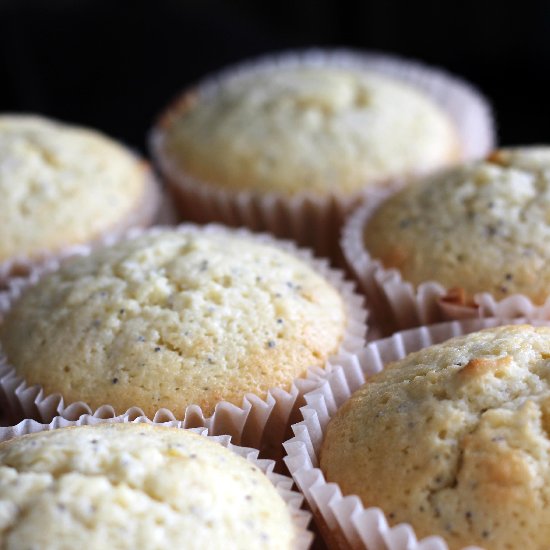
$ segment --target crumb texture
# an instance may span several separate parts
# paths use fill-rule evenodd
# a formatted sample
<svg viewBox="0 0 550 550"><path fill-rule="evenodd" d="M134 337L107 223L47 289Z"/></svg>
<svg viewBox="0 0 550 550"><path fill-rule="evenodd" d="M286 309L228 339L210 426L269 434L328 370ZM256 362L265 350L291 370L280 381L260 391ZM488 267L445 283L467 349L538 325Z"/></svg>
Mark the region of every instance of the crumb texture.
<svg viewBox="0 0 550 550"><path fill-rule="evenodd" d="M290 511L269 480L257 467L218 444L198 435L174 428L155 427L139 424L113 424L100 426L58 429L12 440L0 445L0 547L5 550L70 548L113 549L291 548L294 531Z"/></svg>
<svg viewBox="0 0 550 550"><path fill-rule="evenodd" d="M44 251L57 251L65 246L91 241L103 232L123 221L138 205L145 192L146 172L142 164L127 150L108 138L91 130L65 125L37 117L35 116L0 116L0 263L16 255L33 256Z"/></svg>
<svg viewBox="0 0 550 550"><path fill-rule="evenodd" d="M233 190L251 190L262 193L276 192L291 195L305 191L352 194L367 186L382 185L393 179L427 172L456 161L460 154L456 133L446 115L434 102L409 85L375 73L325 67L268 69L226 79L216 91L199 92L196 101L186 103L170 122L166 137L166 153L180 168L201 180Z"/></svg>
<svg viewBox="0 0 550 550"><path fill-rule="evenodd" d="M550 536L550 328L525 325L499 327L456 338L409 355L373 377L348 400L330 423L321 454L321 467L329 480L339 483L344 494L359 494L365 506L381 506L391 523L410 522L420 538L437 533L445 538L452 550L477 544L489 550L547 549Z"/></svg>
<svg viewBox="0 0 550 550"><path fill-rule="evenodd" d="M485 161L474 163L434 177L404 190L384 203L372 217L364 231L365 246L372 256L381 260L385 267L398 269L405 280L417 285L423 282L435 280L449 289L458 289L463 301L470 302L477 292L489 292L498 299L517 293L526 295L536 304L543 304L550 294L550 148L535 147L499 150Z"/></svg>
<svg viewBox="0 0 550 550"><path fill-rule="evenodd" d="M150 416L163 406L180 415L189 404L200 404L205 414L211 414L217 401L226 400L240 405L246 391L265 397L268 389L274 387L289 388L293 379L304 375L310 365L320 366L339 349L347 324L345 307L338 291L303 261L273 246L225 231L208 232L190 229L185 231L168 230L142 236L67 262L60 270L45 277L14 304L0 328L0 342L9 362L28 383L42 385L47 393L61 392L67 402L81 400L94 407L109 403L121 412L138 405Z"/></svg>

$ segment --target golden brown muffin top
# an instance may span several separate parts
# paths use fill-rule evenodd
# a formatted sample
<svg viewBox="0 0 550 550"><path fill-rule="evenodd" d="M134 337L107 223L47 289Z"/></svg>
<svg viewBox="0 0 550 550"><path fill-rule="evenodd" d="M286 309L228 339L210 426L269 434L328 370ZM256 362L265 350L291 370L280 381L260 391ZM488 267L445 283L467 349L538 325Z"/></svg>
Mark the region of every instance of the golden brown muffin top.
<svg viewBox="0 0 550 550"><path fill-rule="evenodd" d="M45 252L57 252L67 246L89 242L125 221L141 204L151 183L151 175L145 165L128 150L105 136L91 130L63 124L35 116L17 115L2 115L0 121L0 263L16 256L34 257Z"/></svg>
<svg viewBox="0 0 550 550"><path fill-rule="evenodd" d="M372 257L380 259L385 267L398 269L405 280L417 285L426 281L436 281L449 289L457 289L461 301L469 303L477 292L488 292L500 299L515 293L525 294L536 304L543 304L550 294L550 146L498 150L486 160L470 164L428 179L403 190L383 203L369 220L364 231L365 246Z"/></svg>
<svg viewBox="0 0 550 550"><path fill-rule="evenodd" d="M10 440L0 445L0 543L3 548L68 548L81 547L95 549L239 548L291 548L295 532L291 515L285 503L269 480L257 467L217 443L182 429L136 424L104 424L46 431Z"/></svg>
<svg viewBox="0 0 550 550"><path fill-rule="evenodd" d="M348 322L340 292L302 260L274 246L227 231L190 228L149 233L72 260L28 290L17 300L0 326L0 342L9 362L29 384L42 384L47 394L60 392L67 402L83 401L94 408L111 403L120 413L135 405L152 415L163 406L179 415L191 404L200 405L207 416L213 412L215 404L224 400L240 405L247 391L263 397L271 387L289 388L294 379L303 376L310 365L320 366L340 347Z"/></svg>
<svg viewBox="0 0 550 550"><path fill-rule="evenodd" d="M374 72L332 66L267 68L226 78L213 89L186 96L165 119L164 153L179 169L202 181L232 191L246 190L264 194L293 195L304 192L351 195L368 186L380 186L401 178L430 171L450 164L460 158L457 134L450 120L434 101L410 85Z"/></svg>
<svg viewBox="0 0 550 550"><path fill-rule="evenodd" d="M367 381L341 408L329 424L321 454L321 467L329 481L338 482L344 494L359 494L364 505L381 507L391 523L410 522L419 537L438 534L445 538L452 550L474 544L489 549L547 549L550 533L550 328L525 325L499 327L455 338L416 352L390 365Z"/></svg>

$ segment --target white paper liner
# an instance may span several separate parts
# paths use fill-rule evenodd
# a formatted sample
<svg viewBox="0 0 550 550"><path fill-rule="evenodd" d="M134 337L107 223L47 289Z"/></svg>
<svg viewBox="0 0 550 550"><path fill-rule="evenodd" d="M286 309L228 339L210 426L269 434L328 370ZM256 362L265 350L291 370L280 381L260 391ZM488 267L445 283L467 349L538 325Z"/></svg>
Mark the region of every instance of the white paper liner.
<svg viewBox="0 0 550 550"><path fill-rule="evenodd" d="M0 263L0 290L5 289L10 278L25 276L34 268L54 258L61 260L71 256L81 254L90 246L100 245L107 236L119 237L133 227L146 228L154 223L163 197L159 182L146 162L140 160L142 164L145 183L145 188L142 196L131 212L123 219L115 225L105 229L102 233L96 236L88 243L65 246L59 250L54 251L46 249L37 252L31 256L19 255ZM168 207L164 204L163 212L170 224Z"/></svg>
<svg viewBox="0 0 550 550"><path fill-rule="evenodd" d="M365 248L363 238L364 228L382 200L381 199L370 204L365 204L352 214L343 228L341 246L345 259L369 305L370 316L369 320L385 335L414 326L427 325L443 321L492 317L509 318L522 317L532 320L550 319L550 298L542 305L536 305L525 295L517 294L498 300L488 292L476 293L473 298L475 305L471 306L451 303L445 300L449 290L436 281L426 281L415 288L413 284L404 280L397 269L386 269L379 260L373 259Z"/></svg>
<svg viewBox="0 0 550 550"><path fill-rule="evenodd" d="M269 390L265 400L253 394L245 394L241 407L224 401L217 404L211 417L205 417L199 405L188 405L182 419L166 408L160 408L152 418L154 422L182 420L185 428L205 427L213 434L230 434L236 443L261 449L268 456L275 458L282 453L282 443L291 423L299 418L299 407L304 404L303 395L314 387L318 376L324 370L317 366L311 366L304 377L295 379L289 389L273 388ZM109 403L94 410L84 402L66 403L60 394L47 395L39 385L29 386L22 377L18 376L14 367L9 364L0 346L0 404L4 403L11 423L27 418L48 422L56 416L62 416L69 420L76 420L83 415L91 415L100 419L108 419L124 413L136 416L144 416L144 412L136 407L126 411L115 410ZM355 293L353 283L344 280L342 272L329 267L327 261L314 258L310 250L299 249L291 242L279 241L268 235L251 233L244 229L231 231L236 235L274 246L304 261L338 290L343 300L348 322L339 350L329 358L325 366L342 361L361 350L365 342L367 312L363 307L363 298ZM0 321L27 286L35 284L45 273L56 270L60 261L53 259L35 270L26 278L11 279L9 292L0 293ZM202 227L186 224L177 227L176 231L189 232L226 233L230 230L221 226L213 225ZM125 238L134 238L142 234L156 234L164 230L161 226L147 230L133 229L126 234ZM104 240L103 245L112 244L119 239L110 236ZM80 250L80 254L90 254L91 248Z"/></svg>
<svg viewBox="0 0 550 550"><path fill-rule="evenodd" d="M453 337L500 325L524 323L525 319L475 319L477 320L456 321L421 327L396 333L392 337L369 343L362 352L337 366L333 366L319 377L319 386L304 396L307 403L301 410L304 420L292 426L295 436L283 444L287 454L284 460L295 482L304 495L324 537L334 542L336 546L342 545L348 548L367 548L371 550L449 550L441 536L428 537L418 541L412 527L402 523L391 528L382 510L374 507L365 508L357 495L343 496L337 483L327 483L322 472L318 467L318 456L329 420L334 416L338 408L373 374L382 370L385 364L401 359L410 353ZM550 325L548 321L534 321L535 325ZM478 547L470 546L471 550Z"/></svg>
<svg viewBox="0 0 550 550"><path fill-rule="evenodd" d="M433 99L449 116L456 128L462 145L463 160L482 157L495 147L495 131L490 105L470 84L441 70L429 67L417 62L377 53L355 52L344 50L313 50L290 52L265 57L231 67L202 82L170 106L151 133L150 144L152 155L177 196L179 205L186 219L199 222L220 221L231 226L244 225L255 231L267 231L282 238L292 238L302 245L311 247L319 254L338 260L338 244L339 232L346 214L361 201L369 201L372 195L386 194L401 186L405 181L398 180L348 196L342 196L336 192L322 196L315 193L303 192L290 198L274 194L256 194L250 191L229 191L196 179L174 164L164 150L164 128L191 96L211 94L223 81L240 75L277 67L316 66L331 66L375 71L400 80L415 87ZM403 174L408 178L420 174ZM336 181L334 188L339 189Z"/></svg>
<svg viewBox="0 0 550 550"><path fill-rule="evenodd" d="M232 452L258 467L268 478L274 486L281 497L285 502L290 512L296 533L293 543L294 550L306 550L310 547L314 534L307 529L311 519L311 513L301 509L304 497L293 488L293 480L287 476L275 473L274 469L276 465L274 461L259 458L257 449L233 445L230 436L226 435L210 436L206 428L198 428L189 430L218 443ZM95 425L103 422L122 423L152 423L146 417L125 414L105 421L89 415L82 416L78 421L70 421L58 416L48 424L42 424L32 420L25 420L15 426L0 429L0 443L18 436L72 426ZM184 429L183 422L171 421L160 425Z"/></svg>
<svg viewBox="0 0 550 550"><path fill-rule="evenodd" d="M152 225L156 225L171 226L179 224L182 220L175 206L172 194L166 190L163 189L158 210Z"/></svg>

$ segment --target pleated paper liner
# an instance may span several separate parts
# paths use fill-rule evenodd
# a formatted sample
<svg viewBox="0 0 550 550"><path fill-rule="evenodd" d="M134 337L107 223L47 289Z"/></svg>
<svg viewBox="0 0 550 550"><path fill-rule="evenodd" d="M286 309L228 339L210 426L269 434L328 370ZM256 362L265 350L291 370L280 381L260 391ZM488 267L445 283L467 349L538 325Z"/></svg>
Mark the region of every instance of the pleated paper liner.
<svg viewBox="0 0 550 550"><path fill-rule="evenodd" d="M297 550L307 550L312 543L313 535L307 528L311 518L311 513L301 509L303 501L302 495L293 489L293 482L291 478L274 472L275 465L274 461L259 458L257 449L238 446L231 443L231 437L227 435L220 435L216 436L208 435L207 428L197 428L190 430L218 443L232 452L258 467L268 478L274 486L281 497L285 501L292 518L296 533L293 547ZM70 421L58 416L48 424L42 424L32 420L26 420L12 427L0 428L0 442L8 440L18 436L72 426L94 425L106 421L86 414L77 421ZM114 423L139 422L152 423L146 417L126 414L107 420ZM161 426L166 426L184 429L183 423L176 421L164 422Z"/></svg>
<svg viewBox="0 0 550 550"><path fill-rule="evenodd" d="M183 221L174 203L171 193L167 190L163 188L160 204L158 208L157 213L153 221L152 225L171 226L177 225Z"/></svg>
<svg viewBox="0 0 550 550"><path fill-rule="evenodd" d="M340 229L347 213L360 202L375 199L381 194L386 195L402 186L408 178L423 175L422 172L403 175L352 195L338 193L338 182L334 181L333 190L322 197L317 193L303 192L291 197L273 193L260 194L248 191L231 192L208 182L198 180L174 164L166 153L164 130L176 114L187 106L190 98L210 95L225 81L239 75L263 71L279 67L329 66L374 71L402 81L418 89L432 99L446 112L457 130L463 150L463 160L482 157L494 148L495 138L494 122L489 104L471 85L441 70L429 67L417 62L377 53L357 52L342 50L307 50L268 56L231 67L203 81L176 100L165 112L149 138L153 157L170 186L185 219L202 223L218 221L231 226L245 226L255 231L267 231L279 237L293 239L301 245L313 248L318 255L330 257L336 261L340 259L338 243Z"/></svg>
<svg viewBox="0 0 550 550"><path fill-rule="evenodd" d="M155 422L182 420L185 428L208 427L210 434L230 434L236 443L262 449L268 457L282 451L281 445L292 421L299 418L299 407L303 405L303 395L315 386L317 376L324 371L318 366L312 366L303 377L295 379L288 389L271 388L264 399L251 393L244 395L241 406L222 401L218 403L212 416L206 418L199 406L190 404L181 416L166 409L159 409L151 419ZM56 415L75 421L82 415L90 415L102 419L108 419L124 413L143 416L143 411L136 407L128 411L117 410L108 403L94 410L84 402L66 403L60 394L47 395L39 385L29 386L5 357L0 346L0 402L5 402L10 422L14 423L24 418L30 418L49 423ZM363 298L354 292L354 285L344 279L342 272L329 267L327 261L313 258L311 251L297 248L293 243L277 240L268 235L255 235L246 230L232 230L214 225L200 228L192 225L181 225L175 230L215 233L225 233L229 231L239 236L276 247L300 259L328 281L341 294L348 319L346 330L339 349L323 366L340 362L360 351L365 343L366 323L366 312L363 306ZM0 319L28 286L35 284L45 273L56 270L59 266L58 260L51 260L45 265L36 269L26 278L12 279L9 292L0 293ZM132 238L142 234L153 234L161 232L163 228L144 230L132 230L125 237ZM117 239L109 238L104 241L104 245L113 244ZM82 254L89 254L92 249L88 248Z"/></svg>
<svg viewBox="0 0 550 550"><path fill-rule="evenodd" d="M383 510L375 507L365 508L358 496L350 495L344 497L336 483L327 483L318 465L318 458L327 425L338 409L365 381L371 375L382 370L385 364L401 359L410 353L457 336L499 325L526 322L522 320L483 319L479 320L456 321L421 327L397 333L391 337L370 343L361 353L330 369L320 376L319 386L304 397L308 405L302 408L303 421L293 425L294 437L283 444L287 454L284 460L297 485L304 495L325 540L330 548L343 548L377 550L449 550L441 536L433 536L418 540L412 527L407 524L391 526ZM534 324L550 324L547 322L535 322Z"/></svg>
<svg viewBox="0 0 550 550"><path fill-rule="evenodd" d="M495 317L504 318L520 317L533 320L550 319L550 298L542 305L535 305L528 296L517 294L498 300L488 292L477 293L474 297L474 305L464 305L453 299L449 289L434 281L426 281L417 287L404 280L397 269L386 269L379 260L372 258L363 243L363 232L368 221L383 199L362 206L351 216L343 228L341 246L348 266L369 304L370 322L377 327L381 335L388 335L396 331L418 326L453 320Z"/></svg>
<svg viewBox="0 0 550 550"><path fill-rule="evenodd" d="M116 224L106 229L87 243L66 246L59 250L54 251L45 249L31 256L19 255L0 263L0 291L5 290L10 278L28 275L32 269L54 259L61 260L70 256L83 254L89 246L100 246L106 238L119 238L129 230L135 227L142 228L151 226L160 214L160 206L162 202L162 217L170 222L174 219L173 208L166 202L166 193L161 190L160 182L156 178L147 163L143 162L144 170L146 177L146 189L138 204L122 219Z"/></svg>

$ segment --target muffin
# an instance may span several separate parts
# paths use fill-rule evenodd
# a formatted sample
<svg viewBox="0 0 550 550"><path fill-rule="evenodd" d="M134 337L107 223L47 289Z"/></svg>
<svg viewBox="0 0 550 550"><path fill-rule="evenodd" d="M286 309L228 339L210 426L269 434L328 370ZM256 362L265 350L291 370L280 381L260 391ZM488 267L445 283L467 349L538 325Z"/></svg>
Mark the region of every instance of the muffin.
<svg viewBox="0 0 550 550"><path fill-rule="evenodd" d="M189 406L196 404L207 418L222 400L239 406L249 392L264 401L272 387L290 391L294 380L305 376L309 367L321 367L337 354L359 349L363 343L364 315L359 299L341 279L341 275L272 239L211 227L182 226L177 229L156 229L64 263L58 270L45 275L14 298L0 325L0 346L6 358L5 368L30 385L39 385L47 395L60 393L66 405L81 401L93 410L109 403L118 414L137 406L151 419L160 408L167 408L178 418L183 418Z"/></svg>
<svg viewBox="0 0 550 550"><path fill-rule="evenodd" d="M453 118L452 109L441 106L443 94L431 93L425 80L430 71L393 60L387 62L390 69L400 68L402 74L395 74L376 59L349 56L312 58L288 56L230 70L215 82L207 81L186 92L166 110L152 134L152 153L163 174L174 189L185 217L202 222L216 220L235 225L246 225L253 229L268 230L280 236L291 237L324 253L334 252L342 215L367 192L386 192L410 178L437 170L466 158L466 141ZM477 96L465 94L470 102L479 108ZM448 88L455 86L465 93L459 84L449 79ZM467 100L461 96L463 110L468 111ZM485 136L490 125L485 118Z"/></svg>
<svg viewBox="0 0 550 550"><path fill-rule="evenodd" d="M483 312L479 306L490 297L494 306L485 314L501 316L524 315L548 318L549 312L543 307L550 295L550 171L550 147L524 147L498 150L483 161L472 163L427 179L401 191L376 208L365 208L353 217L345 231L343 246L347 259L369 295L381 295L386 299L379 303L380 315L393 316L399 327L442 320L442 311L434 306L443 303L449 316L476 316ZM513 295L521 295L523 300L507 301L505 311L496 309L494 305ZM532 310L520 309L514 312L511 306L521 307L528 300Z"/></svg>
<svg viewBox="0 0 550 550"><path fill-rule="evenodd" d="M159 193L151 172L146 163L116 142L92 130L67 125L31 115L1 115L0 120L0 195L3 199L0 228L0 280L25 271L30 264L68 251L70 247L96 241L106 234L118 233L133 226L145 226L151 223L156 211Z"/></svg>
<svg viewBox="0 0 550 550"><path fill-rule="evenodd" d="M0 543L7 548L50 548L83 546L89 548L293 548L299 534L290 509L273 485L258 467L215 442L182 429L126 423L57 429L16 438L0 444Z"/></svg>
<svg viewBox="0 0 550 550"><path fill-rule="evenodd" d="M320 466L328 482L336 482L344 494L358 494L363 505L381 507L390 523L409 522L419 536L438 535L444 537L451 550L477 544L487 549L528 547L543 550L549 538L550 512L548 508L548 413L550 405L550 328L517 325L498 327L458 337L411 354L370 378L336 413L327 428L320 455Z"/></svg>
<svg viewBox="0 0 550 550"><path fill-rule="evenodd" d="M490 318L440 323L395 333L390 337L370 342L355 360L331 368L320 374L317 386L305 395L307 405L301 408L303 420L291 427L296 435L284 443L287 455L283 458L296 484L303 494L327 545L331 548L390 548L394 550L449 550L442 536L432 534L420 540L411 525L406 523L395 524L389 515L391 511L382 510L378 507L365 506L357 495L342 494L339 484L328 482L319 467L320 454L328 425L341 406L375 374L383 370L385 365L402 360L410 354L459 336L505 324L521 324L521 320L506 321ZM548 321L532 321L537 326L550 326Z"/></svg>

